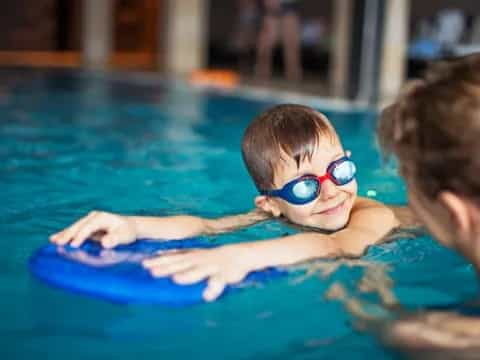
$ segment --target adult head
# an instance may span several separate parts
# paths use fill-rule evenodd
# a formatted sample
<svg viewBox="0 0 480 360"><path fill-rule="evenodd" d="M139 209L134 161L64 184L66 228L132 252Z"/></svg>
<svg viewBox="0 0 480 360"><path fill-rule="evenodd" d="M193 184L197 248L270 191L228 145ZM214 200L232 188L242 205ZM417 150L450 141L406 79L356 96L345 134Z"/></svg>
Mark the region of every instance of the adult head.
<svg viewBox="0 0 480 360"><path fill-rule="evenodd" d="M381 146L386 154L394 154L398 159L401 173L405 178L408 188L410 206L440 242L458 250L480 270L480 55L473 55L450 62L437 64L428 71L424 80L411 82L400 95L395 103L382 112L379 127L379 137Z"/></svg>

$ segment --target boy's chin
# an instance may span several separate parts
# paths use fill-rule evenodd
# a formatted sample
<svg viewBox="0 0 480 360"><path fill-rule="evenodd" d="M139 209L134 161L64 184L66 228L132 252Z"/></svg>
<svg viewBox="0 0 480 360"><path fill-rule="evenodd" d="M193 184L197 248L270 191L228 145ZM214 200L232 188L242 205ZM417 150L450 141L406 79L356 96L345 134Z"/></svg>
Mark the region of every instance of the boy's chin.
<svg viewBox="0 0 480 360"><path fill-rule="evenodd" d="M343 229L347 226L348 220L344 220L346 221L339 221L334 223L324 224L324 226L321 226L322 229L330 232L334 232L339 231Z"/></svg>
<svg viewBox="0 0 480 360"><path fill-rule="evenodd" d="M318 223L313 225L311 224L297 224L308 228L309 228L316 231L328 233L333 233L339 231L343 229L347 226L348 221L344 221L346 222L341 222L326 224L318 224Z"/></svg>
<svg viewBox="0 0 480 360"><path fill-rule="evenodd" d="M331 232L336 232L341 230L345 228L347 224L345 222L344 224L334 225L326 227L325 230Z"/></svg>

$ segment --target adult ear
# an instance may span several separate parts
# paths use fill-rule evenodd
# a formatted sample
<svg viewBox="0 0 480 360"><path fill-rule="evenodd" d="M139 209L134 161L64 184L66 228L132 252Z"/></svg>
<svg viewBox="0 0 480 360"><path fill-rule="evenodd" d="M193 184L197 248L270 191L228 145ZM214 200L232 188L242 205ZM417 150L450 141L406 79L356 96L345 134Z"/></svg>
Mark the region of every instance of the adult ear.
<svg viewBox="0 0 480 360"><path fill-rule="evenodd" d="M473 229L473 225L474 217L471 212L472 208L466 199L455 194L449 191L443 191L439 193L438 198L439 203L447 210L449 214L453 224L457 228L456 230L462 235L470 235Z"/></svg>
<svg viewBox="0 0 480 360"><path fill-rule="evenodd" d="M259 195L255 197L255 206L263 211L273 215L273 216L277 217L281 216L281 212L276 201L269 197L264 195Z"/></svg>

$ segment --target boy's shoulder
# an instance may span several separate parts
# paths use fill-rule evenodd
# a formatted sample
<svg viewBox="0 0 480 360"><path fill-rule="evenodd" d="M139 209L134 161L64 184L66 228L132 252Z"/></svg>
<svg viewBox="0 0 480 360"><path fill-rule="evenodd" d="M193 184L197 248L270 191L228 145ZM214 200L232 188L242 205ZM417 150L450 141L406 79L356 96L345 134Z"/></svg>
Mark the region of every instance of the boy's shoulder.
<svg viewBox="0 0 480 360"><path fill-rule="evenodd" d="M381 202L369 198L361 197L357 197L351 211L351 219L356 225L363 226L368 223L380 225L381 224L386 226L395 227L399 225L399 221L396 217L395 212L387 205Z"/></svg>
<svg viewBox="0 0 480 360"><path fill-rule="evenodd" d="M404 228L417 229L423 228L423 225L418 218L411 208L407 205L402 206L394 205L385 205L390 209L391 209L400 223L400 227Z"/></svg>
<svg viewBox="0 0 480 360"><path fill-rule="evenodd" d="M398 228L405 229L416 229L418 230L423 229L423 224L421 223L416 215L408 205L397 205L387 204L368 198L362 197L358 197L352 211L363 209L376 207L380 211L387 211L391 213L395 218L398 222Z"/></svg>
<svg viewBox="0 0 480 360"><path fill-rule="evenodd" d="M375 207L386 209L390 209L390 206L385 204L382 202L365 197L360 197L360 196L355 199L354 207L353 208L358 210L361 209Z"/></svg>

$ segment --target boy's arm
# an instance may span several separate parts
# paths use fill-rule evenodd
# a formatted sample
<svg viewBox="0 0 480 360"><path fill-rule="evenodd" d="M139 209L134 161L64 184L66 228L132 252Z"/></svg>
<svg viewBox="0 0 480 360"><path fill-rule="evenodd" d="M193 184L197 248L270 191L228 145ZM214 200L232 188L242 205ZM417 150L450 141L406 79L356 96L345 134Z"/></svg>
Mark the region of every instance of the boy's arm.
<svg viewBox="0 0 480 360"><path fill-rule="evenodd" d="M257 258L263 258L264 260L259 260L260 267L280 265L289 265L312 259L319 258L358 257L365 253L369 246L383 242L391 231L399 226L400 222L393 211L381 203L365 198L359 198L353 208L350 221L344 229L328 235L314 232L301 233L286 237L258 242L250 243L254 254L258 254ZM269 247L271 252L269 257L261 256L268 252Z"/></svg>
<svg viewBox="0 0 480 360"><path fill-rule="evenodd" d="M423 228L424 226L408 205L406 206L402 206L384 205L392 210L395 216L399 220L401 229L414 229Z"/></svg>
<svg viewBox="0 0 480 360"><path fill-rule="evenodd" d="M312 232L298 234L269 240L241 243L222 246L212 249L198 249L180 253L163 255L144 261L144 266L148 268L154 276L173 276L174 281L184 284L196 282L209 277L208 285L203 295L206 300L212 300L219 296L227 284L241 281L249 272L272 266L290 265L315 258L328 258L361 256L370 245L378 243L393 229L398 226L399 222L392 210L377 202L367 199L358 199L352 210L350 222L346 228L330 235Z"/></svg>
<svg viewBox="0 0 480 360"><path fill-rule="evenodd" d="M183 215L164 217L151 217L135 216L129 217L135 224L138 239L139 238L178 239L200 235L210 235L228 232L255 224L270 218L269 214L258 209L242 214L227 216L215 219L210 219L194 216Z"/></svg>
<svg viewBox="0 0 480 360"><path fill-rule="evenodd" d="M103 247L110 248L120 244L127 244L133 242L138 238L178 239L205 234L213 234L225 232L251 225L269 218L268 214L259 210L254 210L247 213L215 219L208 219L192 216L149 217L133 216L126 216L105 212L94 211L65 229L51 236L49 240L59 245L70 244L75 247L80 246L88 237L99 241Z"/></svg>
<svg viewBox="0 0 480 360"><path fill-rule="evenodd" d="M363 255L369 246L391 240L390 234L397 229L417 229L422 227L421 223L417 220L410 208L397 206L391 207L367 198L358 198L352 210L350 221L344 229L328 235L314 232L307 232L281 238L244 244L251 247L251 252L255 258L252 262L256 268L279 265L289 265L312 259L320 258L355 257ZM264 256L269 252L270 256Z"/></svg>

